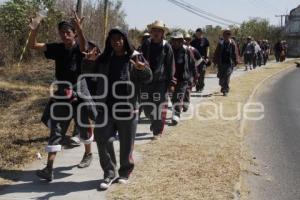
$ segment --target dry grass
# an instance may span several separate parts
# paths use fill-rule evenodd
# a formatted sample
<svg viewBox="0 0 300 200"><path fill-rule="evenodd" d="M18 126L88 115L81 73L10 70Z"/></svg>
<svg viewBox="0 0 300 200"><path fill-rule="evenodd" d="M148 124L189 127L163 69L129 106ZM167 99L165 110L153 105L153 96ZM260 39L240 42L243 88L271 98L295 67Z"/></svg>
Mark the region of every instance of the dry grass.
<svg viewBox="0 0 300 200"><path fill-rule="evenodd" d="M40 121L40 118L44 107L47 101L49 94L47 86L54 78L52 64L44 62L38 62L31 65L23 65L21 69L15 66L10 68L1 68L0 75L0 129L0 186L7 183L6 177L10 177L12 175L3 172L22 168L26 164L31 162L35 157L36 153L42 150L47 140L48 130L44 127Z"/></svg>
<svg viewBox="0 0 300 200"><path fill-rule="evenodd" d="M246 164L250 159L246 152L243 151L242 145L243 137L239 132L240 120L229 121L221 120L200 121L196 119L193 119L180 124L179 127L166 129L166 134L161 140L135 147L137 151L143 155L142 162L138 162L132 177L128 185L115 187L108 194L108 199L121 200L127 200L142 199L147 200L174 199L185 200L192 199L199 200L203 199L207 200L211 199L220 200L233 199L241 193L239 186L241 172L246 170ZM212 98L207 100L216 103L223 103L224 107L224 116L228 117L237 115L237 103L245 104L249 96L257 84L266 77L276 73L284 68L291 66L292 62L287 62L281 65L275 64L266 68L262 71L254 71L250 72L244 76L234 79L231 84L231 92L228 97L224 98L217 94ZM209 116L210 108L206 106L201 106L198 112L203 116Z"/></svg>

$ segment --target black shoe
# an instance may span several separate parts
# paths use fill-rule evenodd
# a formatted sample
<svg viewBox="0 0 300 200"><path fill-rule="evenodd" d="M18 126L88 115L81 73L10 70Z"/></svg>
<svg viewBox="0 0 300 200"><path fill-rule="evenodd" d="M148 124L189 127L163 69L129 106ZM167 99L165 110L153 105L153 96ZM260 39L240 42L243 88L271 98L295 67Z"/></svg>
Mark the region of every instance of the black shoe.
<svg viewBox="0 0 300 200"><path fill-rule="evenodd" d="M116 177L106 177L100 181L100 186L99 184L100 190L107 190L112 184L116 179Z"/></svg>
<svg viewBox="0 0 300 200"><path fill-rule="evenodd" d="M187 112L189 107L188 106L184 106L182 111L185 112Z"/></svg>
<svg viewBox="0 0 300 200"><path fill-rule="evenodd" d="M223 92L223 96L228 96L228 93L227 92Z"/></svg>
<svg viewBox="0 0 300 200"><path fill-rule="evenodd" d="M88 154L85 153L81 161L78 165L77 167L80 168L84 168L89 167L91 163L93 158L92 153L88 153Z"/></svg>
<svg viewBox="0 0 300 200"><path fill-rule="evenodd" d="M48 167L45 167L45 168L41 170L37 170L36 173L37 176L42 179L46 180L50 182L52 181L54 177L53 172L53 170Z"/></svg>

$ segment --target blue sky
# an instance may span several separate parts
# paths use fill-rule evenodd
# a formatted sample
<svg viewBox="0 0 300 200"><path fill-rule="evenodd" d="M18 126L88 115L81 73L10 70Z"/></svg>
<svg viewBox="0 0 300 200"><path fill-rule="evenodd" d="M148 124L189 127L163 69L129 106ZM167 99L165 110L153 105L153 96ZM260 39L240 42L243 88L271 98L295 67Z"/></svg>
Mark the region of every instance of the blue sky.
<svg viewBox="0 0 300 200"><path fill-rule="evenodd" d="M280 19L275 17L276 14L287 14L292 9L300 5L300 0L184 0L206 11L227 19L240 22L247 20L252 17L258 17L267 18L272 24L279 25L280 23ZM127 14L126 20L132 28L136 27L140 29L144 28L148 24L156 19L162 19L169 27L181 27L187 29L194 29L198 27L203 27L206 25L219 25L204 19L203 19L176 6L165 0L123 0L123 7Z"/></svg>
<svg viewBox="0 0 300 200"><path fill-rule="evenodd" d="M203 27L206 25L220 25L218 24L204 19L186 11L172 4L166 0L123 0L123 8L127 15L126 20L130 27L133 28L143 29L150 23L157 19L163 20L169 27L180 27L186 29L194 29L198 27ZM279 25L280 23L280 19L275 17L276 14L287 14L292 9L300 5L300 0L184 0L206 11L227 19L240 22L247 20L252 17L258 17L267 18L272 24ZM4 0L0 0L1 4Z"/></svg>

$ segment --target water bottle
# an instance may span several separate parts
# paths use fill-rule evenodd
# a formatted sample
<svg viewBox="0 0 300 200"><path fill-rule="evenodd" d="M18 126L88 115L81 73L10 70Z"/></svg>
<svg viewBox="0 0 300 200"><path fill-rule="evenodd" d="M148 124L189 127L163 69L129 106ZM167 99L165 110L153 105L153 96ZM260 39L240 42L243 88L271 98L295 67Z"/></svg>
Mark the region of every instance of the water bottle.
<svg viewBox="0 0 300 200"><path fill-rule="evenodd" d="M42 20L47 17L48 13L48 8L43 4L42 3L39 7L39 11L36 13L36 17L34 18L29 26L32 28L30 29L36 29Z"/></svg>
<svg viewBox="0 0 300 200"><path fill-rule="evenodd" d="M38 16L42 19L46 18L48 14L48 9L45 5L41 4L39 7L39 11L37 12L37 16Z"/></svg>

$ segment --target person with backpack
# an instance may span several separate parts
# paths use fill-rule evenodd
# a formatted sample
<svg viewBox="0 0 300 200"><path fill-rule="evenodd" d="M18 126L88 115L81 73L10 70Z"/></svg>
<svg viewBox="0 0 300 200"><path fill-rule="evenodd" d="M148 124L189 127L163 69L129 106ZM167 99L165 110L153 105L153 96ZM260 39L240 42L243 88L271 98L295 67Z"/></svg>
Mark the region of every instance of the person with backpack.
<svg viewBox="0 0 300 200"><path fill-rule="evenodd" d="M153 79L150 83L142 85L141 90L141 102L145 115L151 120L151 124L150 129L153 133L153 139L158 139L162 135L166 119L168 92L174 92L174 87L176 84L176 80L174 76L175 72L175 68L173 51L171 46L165 39L164 41L164 36L168 29L165 24L161 21L156 21L148 26L151 35L149 39L144 42L141 48L141 52L145 57L149 64L153 74Z"/></svg>
<svg viewBox="0 0 300 200"><path fill-rule="evenodd" d="M202 29L200 28L199 28L196 30L195 37L191 42L191 46L192 46L197 49L201 56L203 57L204 61L199 65L197 70L199 74L199 75L196 86L196 90L200 92L202 92L205 86L205 77L207 64L211 62L209 62L209 58L210 48L209 50L210 45L209 40L205 37Z"/></svg>
<svg viewBox="0 0 300 200"><path fill-rule="evenodd" d="M122 184L127 183L130 176L134 168L134 162L132 156L138 120L138 112L137 101L141 84L146 84L152 80L152 72L147 62L139 52L135 51L128 39L127 34L119 28L112 28L109 32L107 37L103 54L99 55L95 55L93 51L87 53L84 61L83 68L94 68L98 71L94 74L100 74L104 76L106 80L98 79L96 90L98 96L103 96L96 99L98 114L95 125L95 139L97 143L101 167L104 172L104 176L100 183L100 190L107 190L115 180ZM120 147L120 167L118 171L118 177L116 171L117 166L113 144L109 139L118 132Z"/></svg>
<svg viewBox="0 0 300 200"><path fill-rule="evenodd" d="M231 30L227 29L223 31L223 40L219 42L215 51L214 56L213 62L218 66L218 73L217 75L219 79L219 84L221 87L221 93L223 93L223 96L227 96L229 92L230 88L229 86L230 78L231 75L235 66L239 63L239 58L238 49L235 43L231 38Z"/></svg>
<svg viewBox="0 0 300 200"><path fill-rule="evenodd" d="M253 63L254 58L255 54L255 47L251 36L248 36L247 39L247 41L243 46L241 54L244 57L245 71L247 71L249 67L250 70L252 70L254 64Z"/></svg>
<svg viewBox="0 0 300 200"><path fill-rule="evenodd" d="M77 41L85 41L81 28L82 19L79 19L75 14L76 24L67 21L63 21L58 24L58 31L62 42L52 43L40 43L36 41L39 26L41 21L38 17L34 18L30 24L31 32L29 39L29 47L39 51L43 51L46 58L55 61L55 77L57 81L57 90L56 90L46 106L42 117L42 121L50 130L50 135L48 143L45 149L48 153L47 166L41 170L37 170L36 175L40 178L48 181L52 181L54 177L53 172L53 165L57 152L61 151L61 143L72 119L74 120L79 131L80 137L85 142L85 153L79 167L88 167L92 159L91 146L93 139L93 131L91 127L82 126L82 124L89 125L91 113L95 118L96 112L89 99L81 98L77 95L77 90L86 96L91 97L85 80L80 81L81 88L77 87L79 83L78 79L81 73L81 64L83 57L82 52L86 50L86 45L82 42ZM82 108L80 118L78 118L77 109L81 102L87 103L92 106Z"/></svg>
<svg viewBox="0 0 300 200"><path fill-rule="evenodd" d="M174 32L171 36L171 45L173 50L175 62L175 75L174 75L177 81L177 83L175 87L175 90L172 96L173 112L172 121L174 125L178 125L183 106L183 102L184 96L188 87L188 84L190 80L192 72L190 71L193 67L195 70L195 64L194 62L192 53L188 47L184 45L184 41L183 34L179 32Z"/></svg>

